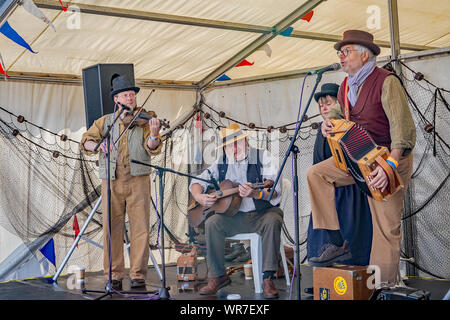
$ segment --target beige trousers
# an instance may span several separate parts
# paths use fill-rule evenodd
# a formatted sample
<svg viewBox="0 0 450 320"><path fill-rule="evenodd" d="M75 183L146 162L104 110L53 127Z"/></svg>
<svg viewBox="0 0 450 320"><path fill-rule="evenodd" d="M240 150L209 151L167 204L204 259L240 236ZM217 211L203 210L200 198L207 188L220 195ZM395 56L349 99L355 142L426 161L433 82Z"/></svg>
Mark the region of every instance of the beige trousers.
<svg viewBox="0 0 450 320"><path fill-rule="evenodd" d="M127 212L130 226L130 279L145 279L148 267L149 251L149 228L150 206L150 180L149 176L131 176L129 166L118 165L116 169L116 179L111 181L111 258L112 280L121 280L124 276L124 237L125 215ZM106 277L108 277L109 263L109 251L107 209L107 180L102 179L102 198L104 259L104 272Z"/></svg>
<svg viewBox="0 0 450 320"><path fill-rule="evenodd" d="M413 157L412 153L400 159L398 168L398 172L402 179L405 188L397 192L386 202L376 201L372 198L368 196L368 200L371 211L373 227L373 235L370 259L370 264L379 266L381 273L381 281L386 282L395 283L397 274L400 255L401 239L401 218L406 189L412 173ZM334 163L333 156L309 168L307 172L307 179L312 212L313 224L313 229L318 229L339 230L340 228L335 203L335 187L345 186L355 183L354 178L336 167Z"/></svg>

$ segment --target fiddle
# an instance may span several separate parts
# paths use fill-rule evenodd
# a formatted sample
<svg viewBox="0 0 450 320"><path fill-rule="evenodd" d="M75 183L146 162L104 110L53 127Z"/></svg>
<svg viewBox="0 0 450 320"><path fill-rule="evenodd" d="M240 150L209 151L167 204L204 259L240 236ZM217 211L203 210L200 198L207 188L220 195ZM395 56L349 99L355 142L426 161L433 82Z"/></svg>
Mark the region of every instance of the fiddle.
<svg viewBox="0 0 450 320"><path fill-rule="evenodd" d="M149 125L149 120L153 118L157 118L156 112L152 111L147 111L142 107L137 107L132 111L126 112L123 118L121 118L125 126L131 129L136 126L140 127L144 127ZM158 119L163 130L166 128L170 128L169 122L165 119ZM125 106L122 105L122 109L128 109L123 107Z"/></svg>

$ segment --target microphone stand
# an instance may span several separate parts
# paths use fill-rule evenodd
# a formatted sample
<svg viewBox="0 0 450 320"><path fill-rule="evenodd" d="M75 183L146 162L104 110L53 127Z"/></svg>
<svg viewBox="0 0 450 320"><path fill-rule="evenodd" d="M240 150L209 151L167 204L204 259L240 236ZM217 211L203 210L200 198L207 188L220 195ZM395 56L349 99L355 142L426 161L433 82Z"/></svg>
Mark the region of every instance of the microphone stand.
<svg viewBox="0 0 450 320"><path fill-rule="evenodd" d="M120 111L109 126L106 132L102 137L102 138L95 147L93 151L97 151L101 144L106 140L106 144L107 170L107 212L108 234L108 239L109 243L108 248L109 263L108 274L108 279L107 284L104 290L90 290L83 288L82 291L83 293L92 292L103 293L105 294L97 298L98 300L103 298L107 296L112 296L114 292L112 288L111 280L112 276L111 255L111 206L111 188L110 165L110 157L111 135L111 131L114 125L120 116Z"/></svg>
<svg viewBox="0 0 450 320"><path fill-rule="evenodd" d="M300 120L296 127L296 129L292 138L289 146L286 152L282 163L278 172L275 180L272 189L269 194L268 201L271 200L276 186L280 178L285 165L289 156L292 155L294 163L293 174L293 180L292 182L294 194L294 206L295 234L295 248L296 254L295 269L297 273L296 281L297 293L297 300L301 300L301 284L300 261L299 229L300 227L299 223L298 202L298 182L297 161L297 157L299 149L294 143L296 142L300 126L310 105L312 99L318 85L321 80L322 76L322 72L318 72L315 84L306 106L303 112Z"/></svg>
<svg viewBox="0 0 450 320"><path fill-rule="evenodd" d="M164 246L164 202L163 198L164 194L163 178L164 172L170 172L178 175L187 177L209 183L214 187L219 196L222 192L216 181L212 176L210 180L199 178L170 169L161 167L130 159L130 162L142 165L151 167L157 170L157 174L159 178L160 209L159 215L160 217L160 226L161 248L162 246L161 254L162 266L161 270L162 276L162 283L161 288L159 292L159 299L169 299L170 297L168 290L170 289L166 287L165 259Z"/></svg>
<svg viewBox="0 0 450 320"><path fill-rule="evenodd" d="M112 275L112 264L111 257L112 253L111 244L111 187L110 164L111 131L121 114L125 110L121 109L110 125L108 125L108 129L96 146L93 151L97 151L101 144L106 140L106 144L107 170L107 212L108 234L109 245L108 246L109 265L108 272L108 279L107 284L104 290L91 290L84 288L82 290L83 293L93 292L98 293L105 293L95 300L99 300L107 296L110 296L117 291L113 290L111 281ZM127 127L122 131L117 139L113 143L115 146L120 140L124 134L130 128L134 121L140 113L140 111L133 119ZM154 295L155 291L118 291L119 293L124 294L148 294L150 293ZM153 93L153 89L149 96Z"/></svg>

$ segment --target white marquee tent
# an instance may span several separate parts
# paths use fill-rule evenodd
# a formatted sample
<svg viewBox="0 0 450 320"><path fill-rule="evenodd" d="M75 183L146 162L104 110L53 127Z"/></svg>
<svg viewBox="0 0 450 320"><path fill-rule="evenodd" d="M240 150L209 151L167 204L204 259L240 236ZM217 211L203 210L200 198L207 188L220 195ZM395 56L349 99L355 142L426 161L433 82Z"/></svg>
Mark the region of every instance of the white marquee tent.
<svg viewBox="0 0 450 320"><path fill-rule="evenodd" d="M86 129L82 77L82 69L100 63L134 63L136 83L143 89L138 97L138 105L154 87L155 92L146 109L155 110L160 118L167 118L174 124L183 123L192 116L201 93L208 105L243 123L255 123L257 127L280 126L294 122L298 111L301 82L307 72L337 61L334 43L341 39L343 31L350 29L362 29L374 34L375 41L381 48L378 64L384 64L394 60L393 66L411 79L415 75L396 61L408 62L409 67L424 74L426 79L440 88L448 89L450 57L450 2L445 0L361 0L285 0L281 1L261 0L202 1L198 0L113 1L95 0L62 1L70 9L63 12L60 2L55 0L34 0L35 4L54 26L55 30L26 11L21 5L8 18L8 22L36 53L30 52L0 34L0 52L5 70L10 78L0 80L0 106L16 115L23 115L29 122L77 141ZM8 269L23 241L5 227L9 220L1 217L11 208L1 207L0 214L0 280L50 274L55 270L36 271L39 263L15 273L2 274L2 270ZM301 182L301 228L303 236L309 219L309 209L306 186ZM345 74L338 71L325 74L322 82L341 82ZM102 265L87 253L83 263L91 269L99 269ZM308 79L304 93L303 106L312 89L313 79ZM285 221L290 232L294 229L292 214L286 214ZM186 222L180 222L176 229L183 235L186 230ZM318 114L314 101L307 115ZM72 239L68 238L58 260L71 244ZM10 171L10 163L2 162L0 170ZM229 81L215 81L224 74L230 77ZM234 67L245 59L252 65ZM441 135L450 142L448 129ZM304 154L306 163L311 163L311 155ZM307 166L300 167L301 180ZM448 244L443 256L450 257ZM1 179L2 188L6 188L6 180ZM443 93L448 99L448 90ZM31 202L33 195L26 198Z"/></svg>

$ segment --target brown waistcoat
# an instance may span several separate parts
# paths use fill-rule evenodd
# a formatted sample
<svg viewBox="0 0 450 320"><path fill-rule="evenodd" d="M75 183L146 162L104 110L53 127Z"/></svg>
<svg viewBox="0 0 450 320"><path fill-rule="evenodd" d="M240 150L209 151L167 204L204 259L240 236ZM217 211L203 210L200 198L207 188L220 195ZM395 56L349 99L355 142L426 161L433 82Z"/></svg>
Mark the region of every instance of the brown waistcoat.
<svg viewBox="0 0 450 320"><path fill-rule="evenodd" d="M354 107L348 102L350 109L350 120L360 125L367 130L370 135L377 144L378 145L390 148L391 142L389 121L383 109L381 100L382 88L385 78L393 73L377 67L375 67L374 71L367 77L363 84ZM346 83L348 78L346 76L340 87L338 94L338 98L343 114L345 114L345 101L344 99Z"/></svg>

